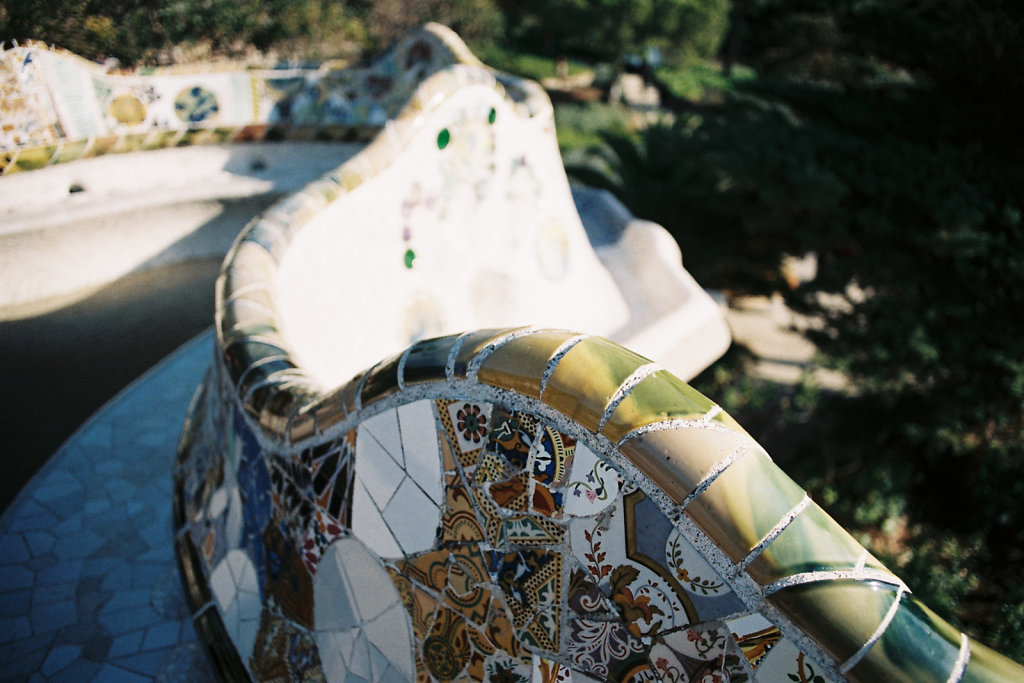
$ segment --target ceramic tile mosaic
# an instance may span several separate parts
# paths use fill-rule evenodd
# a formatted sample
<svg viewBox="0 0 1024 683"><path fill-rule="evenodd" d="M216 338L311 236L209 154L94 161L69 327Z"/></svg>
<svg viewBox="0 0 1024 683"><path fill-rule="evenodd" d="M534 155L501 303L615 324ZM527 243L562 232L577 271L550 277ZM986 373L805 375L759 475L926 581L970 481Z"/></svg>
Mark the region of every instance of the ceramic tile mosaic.
<svg viewBox="0 0 1024 683"><path fill-rule="evenodd" d="M250 223L227 258L219 293L217 350L205 392L189 414L175 470L176 544L194 623L220 674L227 679L375 681L702 681L978 680L1020 677L1023 670L950 629L911 597L905 585L832 523L731 418L660 365L601 337L535 327L520 315L598 307L614 317L616 301L574 277L574 259L594 256L571 205L552 135L550 104L533 84L506 79L463 60L422 80L404 108L362 153ZM180 102L183 116L214 116L208 94L195 91ZM224 304L239 300L265 275L246 313ZM524 308L507 307L502 294L529 291ZM449 334L445 316L472 330ZM566 220L548 221L547 210L566 210Z"/></svg>
<svg viewBox="0 0 1024 683"><path fill-rule="evenodd" d="M188 432L176 475L182 499L196 501L179 536L201 549L191 558L193 580L208 586L236 661L255 680L389 680L695 681L967 680L1019 672L1016 665L965 645L969 642L910 597L904 585L862 550L854 567L833 559L850 551L850 540L799 545L784 534L804 527L815 539L829 528L819 508L799 504L787 481L747 435L728 429L711 402L703 415L681 418L641 414L627 434L704 431L703 440L674 442L717 452L721 462L696 482L682 506L611 440L546 403L543 377L522 393L478 381L473 372L492 353L522 357L527 368L543 354L550 377L564 357L551 357L546 330L517 329L489 336L460 380L453 364L468 336L449 341L426 341L401 355L391 386L319 435L292 444L251 424L240 408L211 405L205 428ZM269 514L261 511L263 547L246 547L230 515L266 492L240 485L231 468L263 460L281 473L271 477ZM405 385L402 359L428 354L447 347L447 376ZM227 459L204 447L204 438L235 443ZM602 342L602 355L633 365L633 355ZM715 524L698 503L712 493ZM737 495L714 494L714 483L727 481ZM225 548L204 541L211 532L228 539ZM209 383L231 391L220 369ZM330 507L331 496L340 490L352 499ZM617 408L606 398L601 419Z"/></svg>
<svg viewBox="0 0 1024 683"><path fill-rule="evenodd" d="M398 116L417 85L429 75L457 61L476 61L450 32L435 25L402 41L367 68L249 70L242 67L213 69L199 65L152 68L131 72L113 71L64 51L33 43L4 50L0 55L0 175L105 154L185 145L286 138L355 141L367 141L389 120Z"/></svg>

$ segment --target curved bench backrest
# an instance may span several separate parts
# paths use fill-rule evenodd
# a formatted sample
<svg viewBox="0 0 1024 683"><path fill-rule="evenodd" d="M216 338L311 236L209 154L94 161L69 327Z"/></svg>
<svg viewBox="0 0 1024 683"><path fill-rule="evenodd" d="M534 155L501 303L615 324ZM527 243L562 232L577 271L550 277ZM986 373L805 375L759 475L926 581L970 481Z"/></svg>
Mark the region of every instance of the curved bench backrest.
<svg viewBox="0 0 1024 683"><path fill-rule="evenodd" d="M198 144L285 139L368 141L387 120L400 112L412 91L427 75L456 62L480 64L451 31L433 23L410 33L364 69L328 64L319 69L301 68L246 70L234 64L221 69L195 65L143 69L126 73L114 72L68 52L33 43L0 52L0 89L3 93L0 121L0 175L105 154Z"/></svg>
<svg viewBox="0 0 1024 683"><path fill-rule="evenodd" d="M520 324L559 325L610 335L630 317L623 296L592 248L577 213L558 152L550 105L533 111L517 104L488 70L457 64L426 79L405 111L367 149L337 170L340 195L298 228L292 228L277 271L277 296L283 333L300 366L326 387L337 386L362 367L419 339L472 328Z"/></svg>

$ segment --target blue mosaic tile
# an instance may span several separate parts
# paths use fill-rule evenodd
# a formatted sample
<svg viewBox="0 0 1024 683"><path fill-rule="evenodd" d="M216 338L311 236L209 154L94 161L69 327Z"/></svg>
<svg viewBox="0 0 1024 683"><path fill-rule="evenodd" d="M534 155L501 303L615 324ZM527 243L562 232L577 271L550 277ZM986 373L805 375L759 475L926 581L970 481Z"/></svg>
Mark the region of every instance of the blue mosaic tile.
<svg viewBox="0 0 1024 683"><path fill-rule="evenodd" d="M70 601L34 606L31 613L31 621L34 632L40 632L54 630L75 623L79 617L75 603Z"/></svg>
<svg viewBox="0 0 1024 683"><path fill-rule="evenodd" d="M88 557L107 540L89 529L85 529L78 534L58 540L54 548L54 552L60 561L64 561Z"/></svg>
<svg viewBox="0 0 1024 683"><path fill-rule="evenodd" d="M116 638L111 645L108 651L108 657L115 658L135 654L139 652L141 647L142 641L145 634L142 630L134 632L127 633Z"/></svg>
<svg viewBox="0 0 1024 683"><path fill-rule="evenodd" d="M28 532L23 535L33 558L47 552L53 547L55 540L51 534L44 531L36 531L34 532Z"/></svg>
<svg viewBox="0 0 1024 683"><path fill-rule="evenodd" d="M7 590L12 590L32 587L35 576L31 571L20 565L9 565L0 568L0 586Z"/></svg>
<svg viewBox="0 0 1024 683"><path fill-rule="evenodd" d="M179 634L181 630L179 623L173 622L165 622L152 627L146 631L145 638L142 648L144 650L151 650L175 646L178 642Z"/></svg>
<svg viewBox="0 0 1024 683"><path fill-rule="evenodd" d="M82 649L80 646L65 645L55 647L49 652L39 671L46 676L51 676L65 668L78 658Z"/></svg>
<svg viewBox="0 0 1024 683"><path fill-rule="evenodd" d="M153 679L146 676L142 676L109 664L104 664L93 680L104 683L147 683Z"/></svg>
<svg viewBox="0 0 1024 683"><path fill-rule="evenodd" d="M54 583L59 583L78 580L80 576L84 561L79 559L57 563L39 572L36 581L36 585L44 585Z"/></svg>
<svg viewBox="0 0 1024 683"><path fill-rule="evenodd" d="M101 669L101 664L85 659L79 659L71 664L60 672L49 679L49 683L81 683L84 681L89 681L98 680L97 673Z"/></svg>
<svg viewBox="0 0 1024 683"><path fill-rule="evenodd" d="M21 535L15 534L0 538L0 566L19 563L29 558L29 549Z"/></svg>

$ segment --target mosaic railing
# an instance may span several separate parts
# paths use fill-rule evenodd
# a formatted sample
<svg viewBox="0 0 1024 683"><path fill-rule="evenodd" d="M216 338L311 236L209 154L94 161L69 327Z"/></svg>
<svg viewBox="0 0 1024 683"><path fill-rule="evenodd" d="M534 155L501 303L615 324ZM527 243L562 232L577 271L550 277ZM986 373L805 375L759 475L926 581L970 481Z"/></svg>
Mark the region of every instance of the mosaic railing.
<svg viewBox="0 0 1024 683"><path fill-rule="evenodd" d="M301 78L288 107L272 107L285 122L237 123L221 94L170 86L151 102L114 92L91 128L65 129L61 101L22 100L26 121L61 123L25 129L6 151L5 172L117 150L290 135L377 135L361 154L257 218L239 235L218 280L214 363L188 415L175 468L175 544L196 628L221 676L227 680L736 681L1014 680L1024 669L956 632L913 598L905 586L814 504L726 414L667 370L601 337L519 324L521 316L564 317L566 325L643 340L633 321L638 300L620 293L584 239L556 153L549 102L537 86L493 74L475 62L449 33L430 27L390 52L394 105L348 118L324 90L314 99L327 112L307 126L295 114L311 80ZM55 52L5 53L5 85L33 83ZM663 251L656 230L634 226L630 246L643 256L637 279L650 278ZM412 50L415 45L446 46L434 69L434 50ZM376 65L357 73L371 91Z"/></svg>

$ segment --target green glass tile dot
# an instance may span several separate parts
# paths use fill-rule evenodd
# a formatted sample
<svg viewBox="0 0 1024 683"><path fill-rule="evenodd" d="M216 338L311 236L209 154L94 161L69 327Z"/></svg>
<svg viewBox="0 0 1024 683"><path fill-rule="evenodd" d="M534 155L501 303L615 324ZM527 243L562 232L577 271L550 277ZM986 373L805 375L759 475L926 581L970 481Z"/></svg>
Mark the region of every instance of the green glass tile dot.
<svg viewBox="0 0 1024 683"><path fill-rule="evenodd" d="M544 331L522 337L497 349L487 357L481 365L477 374L479 382L500 388L513 390L535 398L540 397L540 384L548 363L560 347L577 335L564 331Z"/></svg>
<svg viewBox="0 0 1024 683"><path fill-rule="evenodd" d="M726 469L686 507L686 512L734 562L741 561L805 496L805 491L775 465L759 446L755 446Z"/></svg>
<svg viewBox="0 0 1024 683"><path fill-rule="evenodd" d="M747 571L757 581L764 584L799 573L827 570L851 570L856 568L866 550L844 529L816 504L811 503L776 537L748 567ZM868 569L884 569L873 557L868 556Z"/></svg>
<svg viewBox="0 0 1024 683"><path fill-rule="evenodd" d="M908 683L922 681L947 681L958 660L960 645L960 633L909 594L905 594L897 611L881 637L868 651L862 660L849 670L848 678L858 681L904 681Z"/></svg>
<svg viewBox="0 0 1024 683"><path fill-rule="evenodd" d="M649 364L649 360L612 342L599 337L589 337L579 342L562 357L549 379L541 398L543 402L575 420L588 429L596 431L607 405L621 385L640 367Z"/></svg>
<svg viewBox="0 0 1024 683"><path fill-rule="evenodd" d="M497 114L496 109L492 107L489 112L488 117L488 124L494 124L496 120Z"/></svg>
<svg viewBox="0 0 1024 683"><path fill-rule="evenodd" d="M413 268L416 257L415 251L410 248L405 251L403 259L404 265L406 269L411 269Z"/></svg>
<svg viewBox="0 0 1024 683"><path fill-rule="evenodd" d="M753 446L754 442L749 437L726 429L688 426L680 426L673 428L654 431L632 437L619 446L619 452L634 464L677 503L681 503L718 463L735 451L745 446Z"/></svg>
<svg viewBox="0 0 1024 683"><path fill-rule="evenodd" d="M898 589L894 586L874 581L826 580L818 582L791 586L770 595L767 599L784 613L794 624L810 637L839 663L845 662L860 650L876 632L896 599Z"/></svg>
<svg viewBox="0 0 1024 683"><path fill-rule="evenodd" d="M446 148L450 141L450 133L448 129L444 128L438 133L437 140L437 144L438 148L442 150Z"/></svg>
<svg viewBox="0 0 1024 683"><path fill-rule="evenodd" d="M618 405L603 427L602 433L612 441L617 442L628 433L641 426L673 419L698 419L713 408L715 404L683 381L666 371L660 370L653 373L638 383Z"/></svg>

